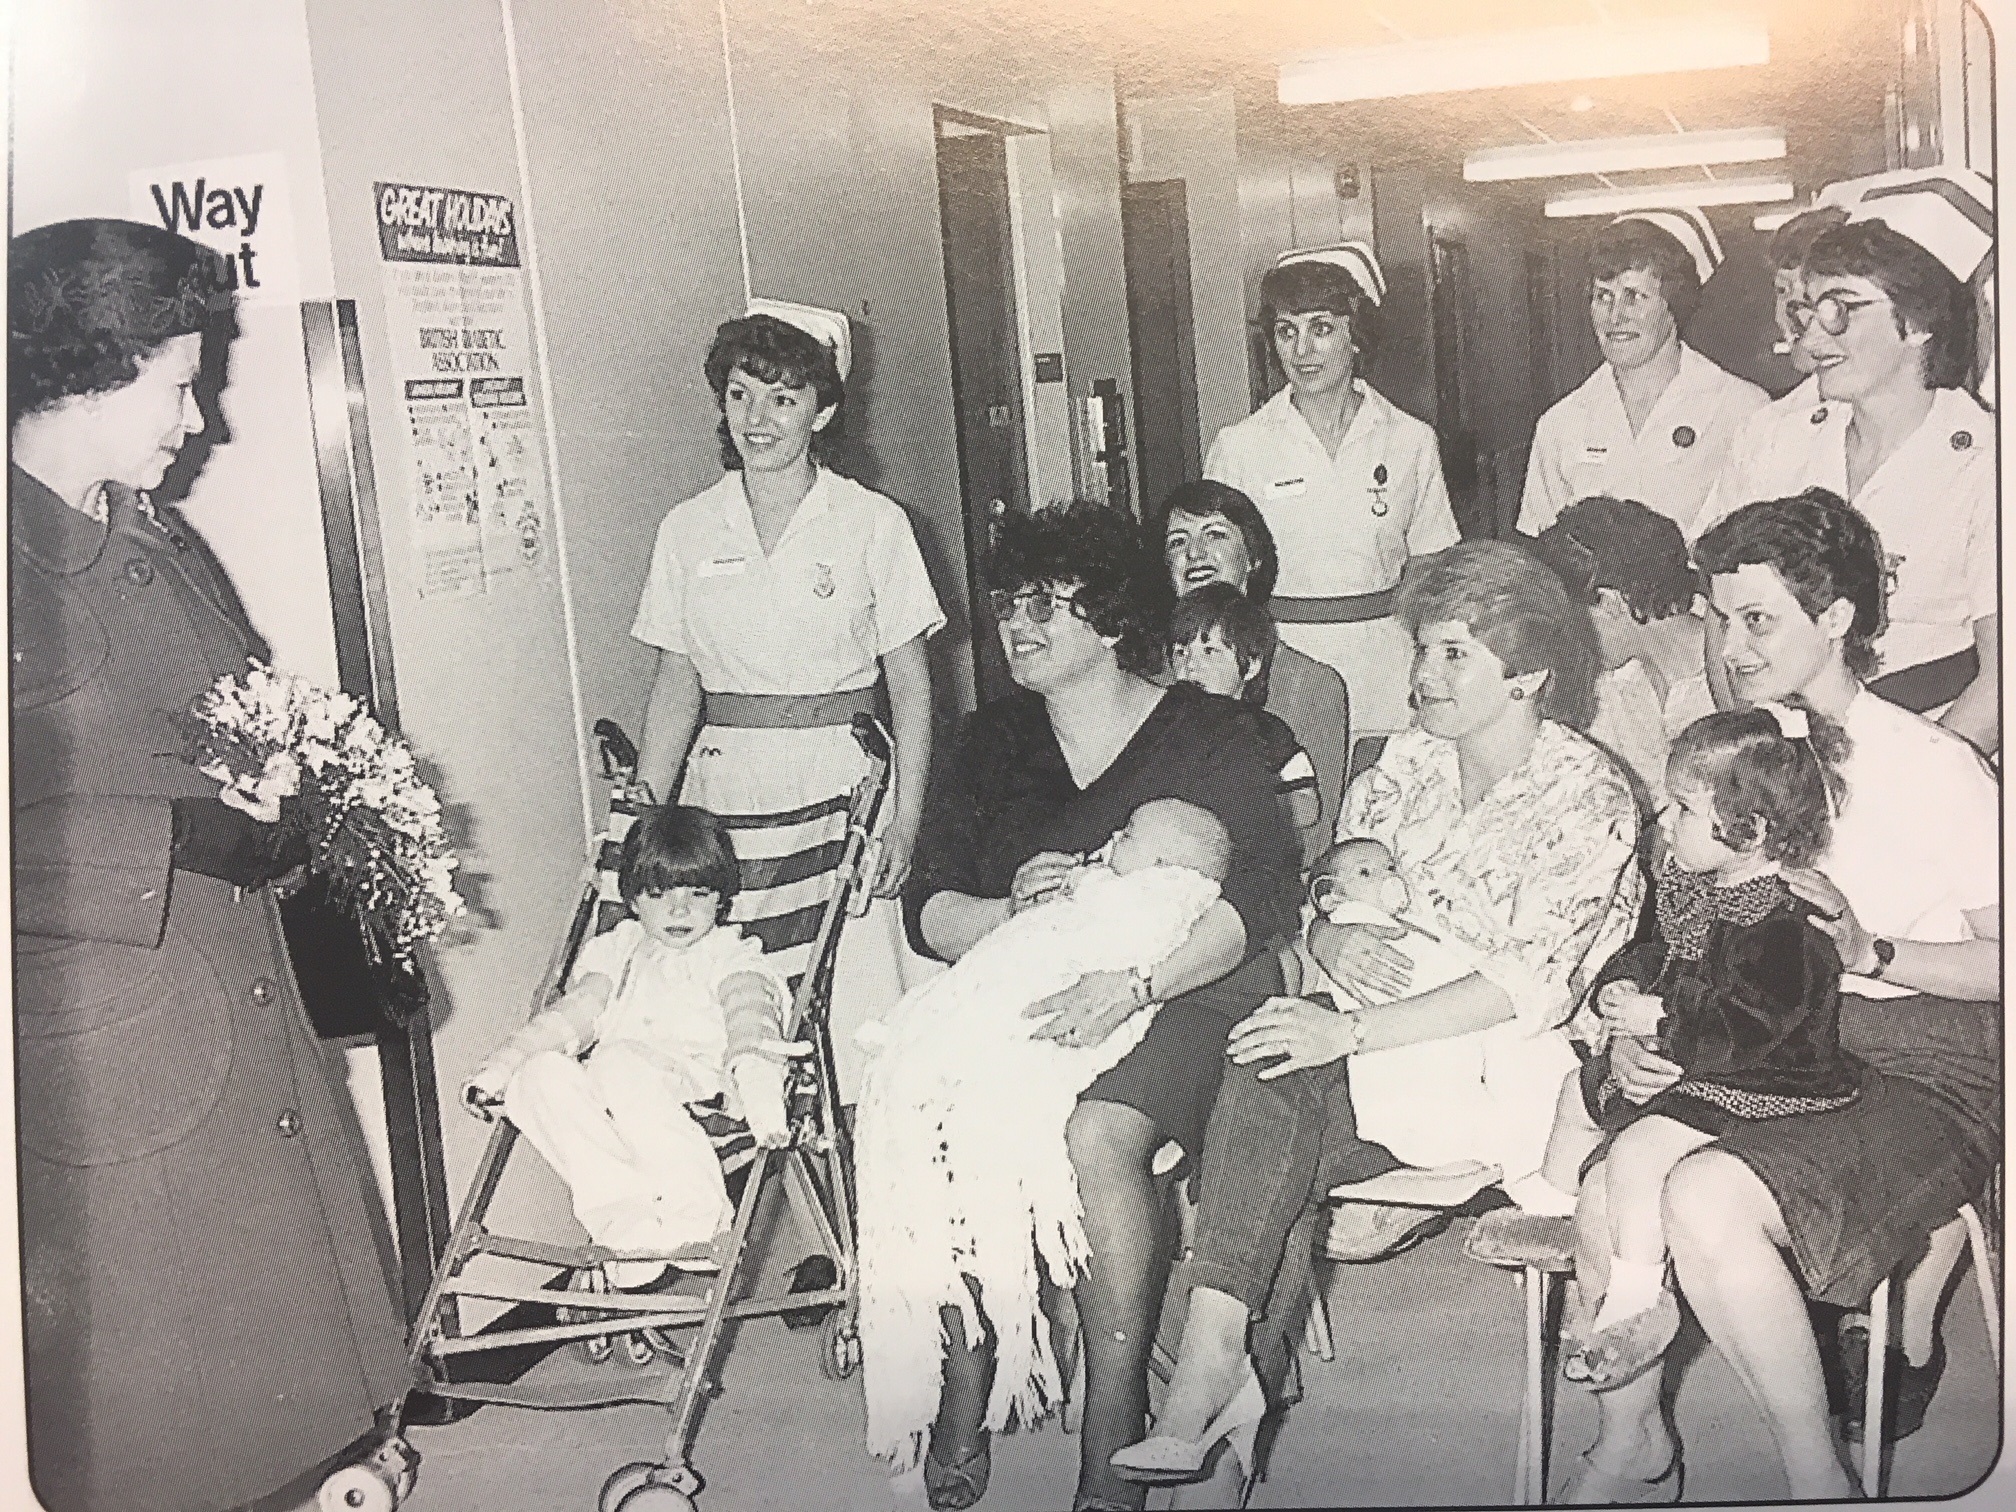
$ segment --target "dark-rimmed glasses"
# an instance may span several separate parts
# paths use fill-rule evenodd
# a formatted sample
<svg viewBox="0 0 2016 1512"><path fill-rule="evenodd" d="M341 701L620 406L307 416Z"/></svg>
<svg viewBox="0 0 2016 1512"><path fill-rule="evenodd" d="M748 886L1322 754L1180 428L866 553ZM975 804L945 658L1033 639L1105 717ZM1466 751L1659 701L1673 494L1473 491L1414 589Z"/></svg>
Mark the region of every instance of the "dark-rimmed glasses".
<svg viewBox="0 0 2016 1512"><path fill-rule="evenodd" d="M1787 323L1797 335L1803 336L1815 320L1826 334L1835 337L1845 334L1851 319L1857 311L1871 306L1890 302L1887 296L1859 298L1836 294L1826 294L1815 300L1787 299L1783 306Z"/></svg>
<svg viewBox="0 0 2016 1512"><path fill-rule="evenodd" d="M992 590L989 594L989 604L996 620L1005 623L1011 620L1019 607L1025 611L1030 622L1038 625L1050 622L1060 606L1075 613L1076 591L1061 592L1045 587L1023 589L1013 593L1002 590Z"/></svg>

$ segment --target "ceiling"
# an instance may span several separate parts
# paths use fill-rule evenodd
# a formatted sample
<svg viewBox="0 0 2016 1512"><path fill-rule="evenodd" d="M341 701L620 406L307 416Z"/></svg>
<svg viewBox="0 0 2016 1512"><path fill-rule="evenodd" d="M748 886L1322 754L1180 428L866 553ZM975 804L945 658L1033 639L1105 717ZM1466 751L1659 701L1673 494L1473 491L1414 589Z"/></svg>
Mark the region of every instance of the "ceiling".
<svg viewBox="0 0 2016 1512"><path fill-rule="evenodd" d="M1308 156L1459 173L1466 152L1529 142L1745 126L1780 126L1787 131L1790 169L1800 199L1830 179L1883 166L1884 91L1896 73L1902 0L795 0L786 26L802 46L869 43L884 55L955 55L1009 69L1031 58L1077 57L1110 64L1124 100L1230 88L1237 96L1242 139ZM1344 105L1282 107L1275 96L1280 61L1311 50L1628 20L1683 18L1732 9L1764 12L1770 23L1773 59L1763 66L1542 87L1475 91ZM1536 202L1549 190L1598 186L1594 177L1476 186L1477 192ZM1769 164L1711 170L1717 176L1745 176L1777 170ZM784 19L773 0L764 0L773 26Z"/></svg>

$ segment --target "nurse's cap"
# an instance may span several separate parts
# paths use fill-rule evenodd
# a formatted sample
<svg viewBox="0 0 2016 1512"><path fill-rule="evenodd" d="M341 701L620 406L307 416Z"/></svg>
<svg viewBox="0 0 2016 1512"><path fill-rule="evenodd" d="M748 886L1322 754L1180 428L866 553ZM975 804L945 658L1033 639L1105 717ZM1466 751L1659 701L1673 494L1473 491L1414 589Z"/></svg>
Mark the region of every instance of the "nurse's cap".
<svg viewBox="0 0 2016 1512"><path fill-rule="evenodd" d="M1326 263L1343 269L1375 305L1381 304L1387 290L1384 275L1371 246L1367 242L1353 240L1323 246L1288 250L1277 257L1274 267L1281 268L1304 262Z"/></svg>
<svg viewBox="0 0 2016 1512"><path fill-rule="evenodd" d="M750 316L767 315L797 327L828 347L833 353L839 375L844 382L851 368L851 329L848 317L839 311L779 300L751 298L745 313Z"/></svg>
<svg viewBox="0 0 2016 1512"><path fill-rule="evenodd" d="M1614 218L1612 225L1627 221L1640 221L1664 232L1678 242L1694 264L1699 282L1704 286L1723 261L1723 251L1713 227L1701 211L1687 207L1660 207L1628 211Z"/></svg>
<svg viewBox="0 0 2016 1512"><path fill-rule="evenodd" d="M1993 244L1993 187L1989 180L1978 172L1957 166L1897 170L1831 184L1819 193L1818 204L1838 204L1849 211L1849 224L1881 222L1926 250L1964 283L1974 276Z"/></svg>

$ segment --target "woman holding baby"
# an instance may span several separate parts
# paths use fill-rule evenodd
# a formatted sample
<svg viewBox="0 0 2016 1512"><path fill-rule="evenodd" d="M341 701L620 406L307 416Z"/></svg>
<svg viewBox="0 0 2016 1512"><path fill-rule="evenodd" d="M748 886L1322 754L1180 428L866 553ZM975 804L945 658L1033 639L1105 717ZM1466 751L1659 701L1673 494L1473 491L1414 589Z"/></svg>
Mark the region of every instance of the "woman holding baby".
<svg viewBox="0 0 2016 1512"><path fill-rule="evenodd" d="M1103 506L1071 502L1005 520L990 562L991 604L1018 692L976 711L934 776L905 903L912 942L924 952L956 962L997 925L1050 897L1145 801L1180 797L1213 813L1232 839L1232 859L1220 893L1173 952L1146 970L1093 971L1041 1003L1039 1035L1066 1045L1097 1045L1151 1001L1163 1004L1141 1042L1084 1090L1065 1130L1093 1260L1074 1287L1085 1347L1086 1383L1076 1508L1140 1508L1146 1491L1115 1472L1108 1458L1144 1432L1146 1363L1161 1295L1162 1204L1150 1177L1153 1154L1169 1139L1201 1152L1231 1026L1281 988L1280 968L1268 942L1289 927L1296 854L1275 798L1276 776L1249 708L1184 685L1162 688L1149 679L1161 660L1161 628L1132 520ZM995 1383L989 1339L969 1337L959 1309L945 1309L949 1347L938 1414L923 1442L891 1447L899 1464L921 1452L926 1489L935 1508L971 1507L987 1487L990 1431L1004 1426L1014 1383Z"/></svg>
<svg viewBox="0 0 2016 1512"><path fill-rule="evenodd" d="M1151 1438L1114 1456L1129 1478L1156 1484L1203 1479L1218 1441L1231 1441L1249 1478L1251 1433L1268 1405L1258 1380L1280 1377L1311 1257L1311 1204L1333 1185L1447 1157L1426 1147L1441 1126L1472 1129L1462 1153L1512 1179L1538 1168L1561 1075L1575 1062L1564 1027L1590 976L1629 937L1641 901L1633 798L1614 764L1578 732L1591 717L1598 650L1588 614L1537 559L1511 544L1483 541L1455 546L1419 562L1400 590L1396 611L1414 646L1410 688L1418 718L1346 792L1337 838L1376 841L1393 858L1410 899L1407 923L1466 955L1470 965L1423 992L1414 979L1429 950L1405 925L1313 920L1305 944L1343 1011L1307 998L1273 998L1232 1030L1231 1061L1207 1132L1183 1354ZM1329 1249L1340 1258L1372 1258L1405 1243L1435 1210L1352 1202L1333 1225ZM1395 1081L1380 1060L1413 1082L1411 1119L1360 1130L1353 1094ZM1393 1138L1392 1151L1359 1136Z"/></svg>

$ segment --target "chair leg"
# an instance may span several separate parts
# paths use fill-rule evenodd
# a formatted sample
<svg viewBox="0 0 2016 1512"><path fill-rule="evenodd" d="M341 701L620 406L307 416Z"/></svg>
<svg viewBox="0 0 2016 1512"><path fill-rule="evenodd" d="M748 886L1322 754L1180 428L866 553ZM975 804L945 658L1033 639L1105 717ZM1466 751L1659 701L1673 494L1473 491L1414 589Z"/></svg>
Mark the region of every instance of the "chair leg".
<svg viewBox="0 0 2016 1512"><path fill-rule="evenodd" d="M1540 1268L1529 1266L1523 1269L1522 1284L1525 1293L1526 1345L1525 1376L1521 1411L1519 1461L1514 1488L1514 1503L1520 1506L1535 1505L1545 1501L1544 1385L1544 1325L1547 1308L1548 1276Z"/></svg>
<svg viewBox="0 0 2016 1512"><path fill-rule="evenodd" d="M1875 1500L1882 1496L1882 1464L1884 1444L1884 1416L1885 1378L1889 1344L1891 1281L1886 1277L1872 1292L1869 1305L1868 1353L1865 1369L1864 1431L1860 1477L1865 1496Z"/></svg>
<svg viewBox="0 0 2016 1512"><path fill-rule="evenodd" d="M1314 1292L1305 1322L1304 1341L1309 1351L1326 1364L1335 1360L1334 1343L1327 1311L1327 1301L1321 1289Z"/></svg>
<svg viewBox="0 0 2016 1512"><path fill-rule="evenodd" d="M1971 1203L1960 1208L1960 1214L1967 1227L1976 1277L1980 1293L1991 1356L1999 1373L2001 1362L2000 1335L2000 1319L1996 1279L1991 1268L1991 1258L1988 1242L1980 1215Z"/></svg>

